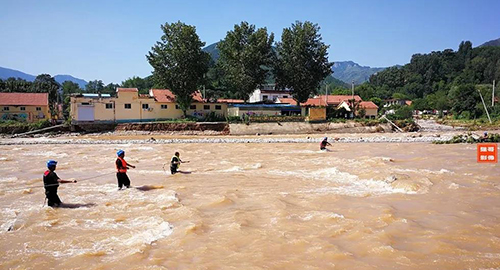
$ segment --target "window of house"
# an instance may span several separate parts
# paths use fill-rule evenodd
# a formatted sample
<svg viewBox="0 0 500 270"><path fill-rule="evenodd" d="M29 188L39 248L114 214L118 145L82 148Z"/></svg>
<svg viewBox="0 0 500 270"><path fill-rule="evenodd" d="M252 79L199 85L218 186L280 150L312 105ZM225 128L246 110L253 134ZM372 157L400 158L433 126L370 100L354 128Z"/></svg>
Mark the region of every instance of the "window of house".
<svg viewBox="0 0 500 270"><path fill-rule="evenodd" d="M83 103L80 104L82 105L89 105L91 104L87 102L83 102Z"/></svg>
<svg viewBox="0 0 500 270"><path fill-rule="evenodd" d="M190 105L190 109L195 110L196 110L196 105Z"/></svg>
<svg viewBox="0 0 500 270"><path fill-rule="evenodd" d="M113 103L106 103L105 106L106 109L112 109L113 107Z"/></svg>
<svg viewBox="0 0 500 270"><path fill-rule="evenodd" d="M277 100L278 96L272 96L272 100L275 101Z"/></svg>
<svg viewBox="0 0 500 270"><path fill-rule="evenodd" d="M142 104L142 109L149 109L149 104Z"/></svg>
<svg viewBox="0 0 500 270"><path fill-rule="evenodd" d="M217 110L221 110L221 105L215 105L215 109Z"/></svg>
<svg viewBox="0 0 500 270"><path fill-rule="evenodd" d="M9 111L10 108L7 106L5 107L3 107L4 112L5 111Z"/></svg>
<svg viewBox="0 0 500 270"><path fill-rule="evenodd" d="M25 111L26 109L26 107L20 107L21 112L22 111Z"/></svg>
<svg viewBox="0 0 500 270"><path fill-rule="evenodd" d="M161 109L167 109L167 105L163 104L161 105Z"/></svg>
<svg viewBox="0 0 500 270"><path fill-rule="evenodd" d="M36 111L41 111L41 107L36 107Z"/></svg>
<svg viewBox="0 0 500 270"><path fill-rule="evenodd" d="M131 109L131 104L124 104L124 108L127 109Z"/></svg>
<svg viewBox="0 0 500 270"><path fill-rule="evenodd" d="M283 98L288 98L288 96L286 95L284 95Z"/></svg>
<svg viewBox="0 0 500 270"><path fill-rule="evenodd" d="M267 100L268 99L268 95L263 95L263 100Z"/></svg>
<svg viewBox="0 0 500 270"><path fill-rule="evenodd" d="M178 109L179 111L180 108L178 104L176 104L176 109Z"/></svg>
<svg viewBox="0 0 500 270"><path fill-rule="evenodd" d="M204 105L204 110L210 110L210 105Z"/></svg>

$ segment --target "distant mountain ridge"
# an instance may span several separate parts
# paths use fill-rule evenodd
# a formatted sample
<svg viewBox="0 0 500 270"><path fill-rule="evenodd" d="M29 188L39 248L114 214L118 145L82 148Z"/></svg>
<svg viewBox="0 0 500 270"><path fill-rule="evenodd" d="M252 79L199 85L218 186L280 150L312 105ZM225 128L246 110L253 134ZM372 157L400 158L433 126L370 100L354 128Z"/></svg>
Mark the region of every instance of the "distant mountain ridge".
<svg viewBox="0 0 500 270"><path fill-rule="evenodd" d="M22 72L17 70L1 67L0 68L0 79L5 80L11 77L25 79L23 80L30 81L34 81L36 77L36 76ZM55 75L54 78L57 82L61 84L65 81L71 81L79 85L81 89L85 89L85 87L87 83L86 81L82 79L76 78L70 75Z"/></svg>
<svg viewBox="0 0 500 270"><path fill-rule="evenodd" d="M358 85L368 81L371 75L383 70L387 68L383 67L376 67L362 66L352 61L334 61L334 65L332 66L333 76L334 77L345 82L349 84L353 81Z"/></svg>
<svg viewBox="0 0 500 270"><path fill-rule="evenodd" d="M486 42L479 46L480 47L495 46L500 46L500 38L497 39L488 41L489 42Z"/></svg>

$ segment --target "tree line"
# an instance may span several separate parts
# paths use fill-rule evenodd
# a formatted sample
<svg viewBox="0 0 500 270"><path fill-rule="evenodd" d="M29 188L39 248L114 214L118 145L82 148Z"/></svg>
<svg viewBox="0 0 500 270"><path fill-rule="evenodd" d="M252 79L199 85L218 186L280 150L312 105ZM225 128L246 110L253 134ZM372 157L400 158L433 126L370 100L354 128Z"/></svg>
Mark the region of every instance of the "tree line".
<svg viewBox="0 0 500 270"><path fill-rule="evenodd" d="M356 87L356 92L364 99L373 98L377 101L390 98L413 100L413 108L419 110L450 110L456 117L468 119L482 117L486 113L480 97L480 92L485 100L489 111L495 116L500 117L500 105L492 106L492 84L495 79L498 86L500 79L500 47L496 46L480 47L473 48L471 41L465 41L460 43L457 51L450 49L423 54L416 54L412 56L410 63L400 67L393 67L386 69L371 76L368 82Z"/></svg>

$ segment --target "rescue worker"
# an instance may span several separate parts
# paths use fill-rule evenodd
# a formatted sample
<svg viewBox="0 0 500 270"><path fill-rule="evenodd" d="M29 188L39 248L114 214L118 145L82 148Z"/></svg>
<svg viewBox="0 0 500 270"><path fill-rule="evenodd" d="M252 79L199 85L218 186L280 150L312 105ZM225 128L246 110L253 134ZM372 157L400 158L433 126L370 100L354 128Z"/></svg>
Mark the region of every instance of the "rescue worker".
<svg viewBox="0 0 500 270"><path fill-rule="evenodd" d="M57 191L60 183L75 183L78 181L74 180L72 181L60 179L54 171L56 170L57 161L51 160L47 161L47 169L43 175L43 179L44 185L46 198L48 201L48 206L53 207L59 207L62 203L60 199L57 194Z"/></svg>
<svg viewBox="0 0 500 270"><path fill-rule="evenodd" d="M327 150L326 146L331 146L331 145L327 140L329 139L326 137L325 136L323 140L320 144L320 150Z"/></svg>
<svg viewBox="0 0 500 270"><path fill-rule="evenodd" d="M135 168L135 166L128 163L124 160L125 152L126 151L120 150L118 151L117 152L117 159L115 163L116 164L118 185L118 189L121 190L124 185L126 188L130 188L130 181L126 173L127 171L130 167Z"/></svg>
<svg viewBox="0 0 500 270"><path fill-rule="evenodd" d="M172 175L178 172L182 172L178 170L180 166L181 163L189 163L189 161L182 161L180 158L180 154L179 152L175 152L174 156L171 159L171 164L170 168L171 172Z"/></svg>

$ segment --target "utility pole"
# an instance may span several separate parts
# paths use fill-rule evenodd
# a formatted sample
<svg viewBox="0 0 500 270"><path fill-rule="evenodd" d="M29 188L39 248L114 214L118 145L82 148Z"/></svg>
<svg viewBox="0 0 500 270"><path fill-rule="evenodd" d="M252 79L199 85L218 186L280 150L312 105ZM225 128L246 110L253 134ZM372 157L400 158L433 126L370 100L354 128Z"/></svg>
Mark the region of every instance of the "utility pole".
<svg viewBox="0 0 500 270"><path fill-rule="evenodd" d="M352 98L354 101L354 79L352 82Z"/></svg>
<svg viewBox="0 0 500 270"><path fill-rule="evenodd" d="M492 123L491 119L486 106L483 98L481 93L479 89L478 90L478 91L480 95L480 97L482 101L483 105L489 120L490 124Z"/></svg>
<svg viewBox="0 0 500 270"><path fill-rule="evenodd" d="M328 84L325 84L325 94L326 92L325 99L325 107L329 106L328 105L327 101L328 99Z"/></svg>
<svg viewBox="0 0 500 270"><path fill-rule="evenodd" d="M492 96L492 107L494 107L495 92L495 80L493 80Z"/></svg>

